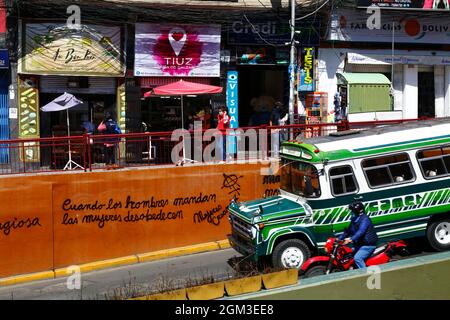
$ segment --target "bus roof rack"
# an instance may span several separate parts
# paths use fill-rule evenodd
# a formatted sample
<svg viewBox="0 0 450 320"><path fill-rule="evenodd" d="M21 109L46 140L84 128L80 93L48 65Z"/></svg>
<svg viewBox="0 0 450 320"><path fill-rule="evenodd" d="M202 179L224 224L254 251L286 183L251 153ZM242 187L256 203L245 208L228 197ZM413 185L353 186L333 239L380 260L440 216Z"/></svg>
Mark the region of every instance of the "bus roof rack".
<svg viewBox="0 0 450 320"><path fill-rule="evenodd" d="M347 130L343 131L333 132L328 135L332 136L336 136L337 137L351 135L355 134L359 134L359 133L364 130L360 130L356 129L358 130Z"/></svg>
<svg viewBox="0 0 450 320"><path fill-rule="evenodd" d="M421 128L430 128L434 126L442 125L446 125L450 124L450 118L435 118L437 119L425 120L421 120L405 122L400 124L383 124L377 125L371 128L356 128L352 130L346 130L341 132L356 131L360 131L357 137L352 134L339 134L340 132L336 132L335 134L329 133L331 134L323 136L308 138L304 138L304 143L313 144L317 145L318 144L336 141L338 138L343 140L376 135L380 135L386 133Z"/></svg>

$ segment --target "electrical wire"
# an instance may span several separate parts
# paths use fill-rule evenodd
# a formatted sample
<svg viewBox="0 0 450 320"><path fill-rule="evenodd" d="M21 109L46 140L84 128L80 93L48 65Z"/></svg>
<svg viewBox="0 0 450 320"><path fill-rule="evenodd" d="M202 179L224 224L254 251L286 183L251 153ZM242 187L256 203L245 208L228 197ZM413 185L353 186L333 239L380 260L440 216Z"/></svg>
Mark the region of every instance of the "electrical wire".
<svg viewBox="0 0 450 320"><path fill-rule="evenodd" d="M297 21L305 19L310 16L317 13L318 12L328 3L329 3L330 0L326 0L322 5L312 12L308 14L305 14L307 15L294 19Z"/></svg>

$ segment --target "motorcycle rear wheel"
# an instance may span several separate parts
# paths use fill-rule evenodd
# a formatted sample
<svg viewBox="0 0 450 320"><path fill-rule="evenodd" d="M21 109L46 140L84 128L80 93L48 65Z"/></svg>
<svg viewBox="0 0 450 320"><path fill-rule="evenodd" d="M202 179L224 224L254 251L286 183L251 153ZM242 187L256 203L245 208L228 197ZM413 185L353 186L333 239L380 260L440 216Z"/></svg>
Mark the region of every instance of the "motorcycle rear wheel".
<svg viewBox="0 0 450 320"><path fill-rule="evenodd" d="M304 278L307 278L316 276L325 275L327 266L325 265L317 265L307 270L304 274ZM340 270L336 268L333 268L330 273L332 273L339 272Z"/></svg>
<svg viewBox="0 0 450 320"><path fill-rule="evenodd" d="M308 270L305 272L304 277L307 278L313 277L316 276L325 275L326 273L326 266L324 265L318 265L312 267Z"/></svg>

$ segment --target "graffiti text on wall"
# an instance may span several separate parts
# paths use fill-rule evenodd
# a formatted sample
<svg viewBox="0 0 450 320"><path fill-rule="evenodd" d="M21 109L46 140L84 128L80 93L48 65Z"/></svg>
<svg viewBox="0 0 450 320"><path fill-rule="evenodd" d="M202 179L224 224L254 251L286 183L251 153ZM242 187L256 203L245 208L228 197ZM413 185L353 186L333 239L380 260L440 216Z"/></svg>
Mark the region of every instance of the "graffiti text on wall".
<svg viewBox="0 0 450 320"><path fill-rule="evenodd" d="M38 226L41 226L40 222L38 217L23 219L19 219L15 217L12 220L0 222L0 232L7 236L10 235L11 231L14 230L25 228L30 228Z"/></svg>
<svg viewBox="0 0 450 320"><path fill-rule="evenodd" d="M70 199L66 199L62 204L62 209L64 212L61 223L65 225L96 224L101 229L108 223L128 223L179 220L184 219L184 212L180 209L168 209L169 204L177 207L194 204L215 203L217 198L217 194L204 194L200 193L193 196L179 197L171 199L159 199L152 196L146 199L138 199L128 195L124 201L118 200L112 198L105 202L97 201L90 203L77 203ZM217 226L224 214L214 215L223 208L219 206L214 209L205 212L199 211L194 214L194 222L200 222L206 220Z"/></svg>

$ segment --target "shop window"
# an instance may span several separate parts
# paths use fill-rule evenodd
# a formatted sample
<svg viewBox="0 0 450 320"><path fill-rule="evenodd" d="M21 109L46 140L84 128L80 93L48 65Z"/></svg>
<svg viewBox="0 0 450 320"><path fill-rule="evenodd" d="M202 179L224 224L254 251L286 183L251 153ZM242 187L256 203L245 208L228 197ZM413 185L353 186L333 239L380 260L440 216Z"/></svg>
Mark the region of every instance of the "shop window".
<svg viewBox="0 0 450 320"><path fill-rule="evenodd" d="M405 153L395 155L369 159L362 161L362 167L370 187L375 188L385 186L401 184L407 182L415 181L415 177L409 157L406 153Z"/></svg>

